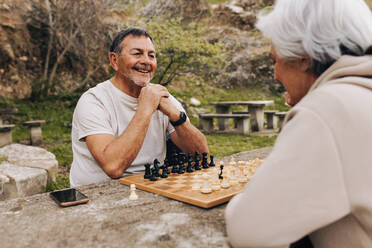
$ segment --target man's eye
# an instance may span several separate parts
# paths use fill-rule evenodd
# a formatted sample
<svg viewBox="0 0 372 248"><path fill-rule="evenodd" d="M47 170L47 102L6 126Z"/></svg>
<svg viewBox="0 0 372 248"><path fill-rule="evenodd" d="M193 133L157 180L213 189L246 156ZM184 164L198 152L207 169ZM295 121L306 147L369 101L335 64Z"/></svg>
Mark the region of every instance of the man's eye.
<svg viewBox="0 0 372 248"><path fill-rule="evenodd" d="M155 55L151 54L148 56L151 58L155 58Z"/></svg>

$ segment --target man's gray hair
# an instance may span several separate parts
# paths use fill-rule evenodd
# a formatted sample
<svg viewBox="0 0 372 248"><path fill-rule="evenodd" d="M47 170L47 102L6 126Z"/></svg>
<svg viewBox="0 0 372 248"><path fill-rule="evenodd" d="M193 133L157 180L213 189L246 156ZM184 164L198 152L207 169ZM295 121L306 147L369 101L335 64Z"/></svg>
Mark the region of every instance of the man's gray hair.
<svg viewBox="0 0 372 248"><path fill-rule="evenodd" d="M292 59L309 57L314 61L328 67L340 57L344 54L359 56L364 54L368 47L372 45L372 12L363 0L277 0L272 11L265 16L262 11L259 17L259 20L256 26L262 32L265 37L271 39L272 43L279 58L291 60Z"/></svg>

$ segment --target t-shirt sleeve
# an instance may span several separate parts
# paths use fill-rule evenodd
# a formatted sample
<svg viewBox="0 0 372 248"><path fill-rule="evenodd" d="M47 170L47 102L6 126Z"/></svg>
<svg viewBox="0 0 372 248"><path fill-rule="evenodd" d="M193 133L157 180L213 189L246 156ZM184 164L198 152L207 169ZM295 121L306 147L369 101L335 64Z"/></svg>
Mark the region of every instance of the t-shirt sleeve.
<svg viewBox="0 0 372 248"><path fill-rule="evenodd" d="M172 103L176 106L179 111L186 112L182 105L176 98L171 95L169 97ZM169 121L167 128L167 134L170 134L175 131L175 129L171 123ZM187 119L189 120L188 116Z"/></svg>
<svg viewBox="0 0 372 248"><path fill-rule="evenodd" d="M244 191L233 198L229 203L226 209L225 215L229 240L234 247L285 247L309 233L341 218L350 212L350 207L344 183L342 170L337 149L332 132L324 121L315 113L307 109L300 109L282 130L271 153L257 170L251 181L246 185Z"/></svg>
<svg viewBox="0 0 372 248"><path fill-rule="evenodd" d="M108 112L103 104L93 95L88 93L83 95L79 101L76 107L74 115L74 123L77 130L78 136L79 141L85 141L85 139L88 135L99 134L110 134L114 135L113 130L109 121L110 117Z"/></svg>

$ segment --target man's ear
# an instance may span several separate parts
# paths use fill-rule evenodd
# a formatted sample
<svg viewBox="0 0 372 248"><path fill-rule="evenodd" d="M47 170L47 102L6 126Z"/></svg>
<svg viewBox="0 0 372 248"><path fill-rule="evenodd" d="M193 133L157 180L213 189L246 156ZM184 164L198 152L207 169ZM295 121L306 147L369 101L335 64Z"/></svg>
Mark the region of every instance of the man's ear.
<svg viewBox="0 0 372 248"><path fill-rule="evenodd" d="M109 60L111 65L115 72L116 71L118 70L118 63L119 57L116 53L112 52L110 52L109 55Z"/></svg>

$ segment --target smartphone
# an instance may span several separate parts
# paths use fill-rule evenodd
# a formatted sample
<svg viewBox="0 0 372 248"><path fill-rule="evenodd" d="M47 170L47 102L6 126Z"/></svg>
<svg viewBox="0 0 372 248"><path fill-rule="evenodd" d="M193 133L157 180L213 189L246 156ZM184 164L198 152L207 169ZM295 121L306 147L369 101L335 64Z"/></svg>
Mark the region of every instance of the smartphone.
<svg viewBox="0 0 372 248"><path fill-rule="evenodd" d="M88 197L76 189L72 188L61 190L51 192L50 195L57 203L59 206L64 207L87 203L89 201Z"/></svg>

